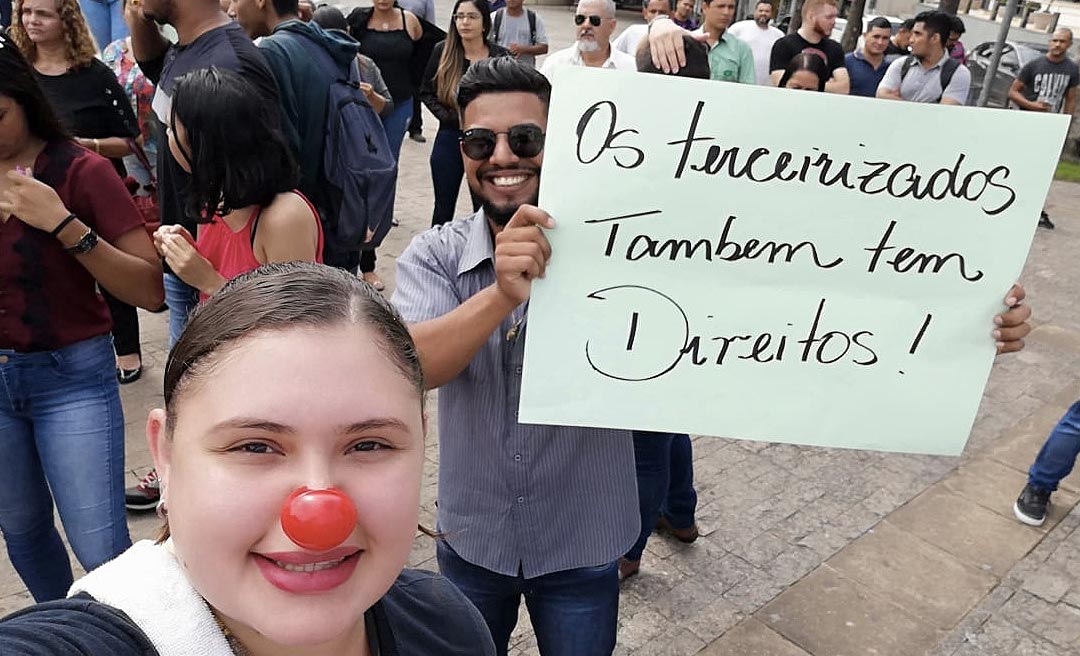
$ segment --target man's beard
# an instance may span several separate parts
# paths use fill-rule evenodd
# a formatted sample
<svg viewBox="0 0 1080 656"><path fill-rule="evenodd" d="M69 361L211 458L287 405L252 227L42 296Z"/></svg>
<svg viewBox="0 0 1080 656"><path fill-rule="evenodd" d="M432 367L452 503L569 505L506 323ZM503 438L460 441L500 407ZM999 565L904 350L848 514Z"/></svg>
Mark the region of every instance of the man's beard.
<svg viewBox="0 0 1080 656"><path fill-rule="evenodd" d="M501 227L505 227L521 205L511 205L497 206L488 199L482 199L482 206L485 216L497 225ZM538 192L524 204L537 206L538 202Z"/></svg>
<svg viewBox="0 0 1080 656"><path fill-rule="evenodd" d="M598 42L594 40L587 40L579 39L577 42L578 48L580 52L592 53L600 51L601 48Z"/></svg>
<svg viewBox="0 0 1080 656"><path fill-rule="evenodd" d="M763 28L768 26L768 23L770 19L767 17L762 17L756 19L757 24Z"/></svg>

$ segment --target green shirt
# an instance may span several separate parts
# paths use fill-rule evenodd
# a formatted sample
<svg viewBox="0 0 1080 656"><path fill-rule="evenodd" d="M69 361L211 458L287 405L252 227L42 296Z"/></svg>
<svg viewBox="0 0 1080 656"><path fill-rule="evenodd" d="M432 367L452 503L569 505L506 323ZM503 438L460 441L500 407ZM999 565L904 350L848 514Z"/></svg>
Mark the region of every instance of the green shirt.
<svg viewBox="0 0 1080 656"><path fill-rule="evenodd" d="M709 48L708 56L712 80L752 84L756 83L756 76L752 51L747 44L725 31L717 43Z"/></svg>

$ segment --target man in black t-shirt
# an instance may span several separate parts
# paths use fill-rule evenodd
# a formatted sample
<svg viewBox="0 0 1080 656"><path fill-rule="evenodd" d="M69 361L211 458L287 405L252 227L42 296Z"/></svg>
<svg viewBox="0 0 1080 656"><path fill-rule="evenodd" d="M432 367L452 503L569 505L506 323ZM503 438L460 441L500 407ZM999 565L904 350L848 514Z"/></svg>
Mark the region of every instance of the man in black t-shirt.
<svg viewBox="0 0 1080 656"><path fill-rule="evenodd" d="M1021 70L1011 86L1008 96L1014 106L1021 110L1054 113L1064 113L1072 117L1076 106L1077 88L1080 83L1080 71L1077 64L1067 58L1067 51L1072 45L1073 35L1070 29L1063 28L1054 32L1049 42L1049 50L1045 57L1030 61ZM1040 227L1054 229L1054 224L1043 209L1039 222Z"/></svg>
<svg viewBox="0 0 1080 656"><path fill-rule="evenodd" d="M213 67L236 72L254 85L273 112L278 113L279 97L276 83L262 55L241 28L224 14L218 0L145 0L140 4L126 2L134 55L144 75L156 85L152 103L153 117L160 143L157 158L158 200L161 226L181 224L193 235L197 235L197 227L192 217L186 216L182 194L190 178L172 156L165 131L171 109L171 100L177 79L192 71ZM179 338L190 312L198 302L198 292L164 266L164 285L169 314L169 348ZM160 497L156 473L151 471L138 486L126 490L126 506L133 510L152 510ZM178 43L174 45L164 39L155 23L172 25L178 33Z"/></svg>
<svg viewBox="0 0 1080 656"><path fill-rule="evenodd" d="M847 95L849 91L849 80L844 60L845 55L839 43L829 38L835 24L838 11L836 0L806 0L802 10L803 22L797 33L788 35L778 40L773 46L770 61L770 77L774 86L778 84L789 62L797 55L804 52L810 52L818 55L824 60L831 77L827 82L825 88L827 92Z"/></svg>
<svg viewBox="0 0 1080 656"><path fill-rule="evenodd" d="M885 52L886 57L897 55L906 55L911 53L909 48L911 35L914 25L914 18L903 20L895 35L893 35Z"/></svg>

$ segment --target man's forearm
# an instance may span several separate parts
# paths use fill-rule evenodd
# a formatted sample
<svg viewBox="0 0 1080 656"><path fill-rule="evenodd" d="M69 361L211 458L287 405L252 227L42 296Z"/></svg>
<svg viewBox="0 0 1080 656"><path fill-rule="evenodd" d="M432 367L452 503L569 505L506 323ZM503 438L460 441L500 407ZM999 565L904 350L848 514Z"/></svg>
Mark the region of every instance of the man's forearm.
<svg viewBox="0 0 1080 656"><path fill-rule="evenodd" d="M134 57L139 62L147 62L155 60L163 56L169 45L168 41L163 37L155 24L151 21L144 19L130 20L130 30Z"/></svg>
<svg viewBox="0 0 1080 656"><path fill-rule="evenodd" d="M450 312L438 318L409 325L410 331L417 346L427 389L434 389L454 379L464 370L504 320L515 308L514 304L499 291L496 285L492 285L472 297Z"/></svg>
<svg viewBox="0 0 1080 656"><path fill-rule="evenodd" d="M825 89L826 92L835 94L848 95L850 91L850 84L849 79L845 77L839 78L834 77L826 82Z"/></svg>

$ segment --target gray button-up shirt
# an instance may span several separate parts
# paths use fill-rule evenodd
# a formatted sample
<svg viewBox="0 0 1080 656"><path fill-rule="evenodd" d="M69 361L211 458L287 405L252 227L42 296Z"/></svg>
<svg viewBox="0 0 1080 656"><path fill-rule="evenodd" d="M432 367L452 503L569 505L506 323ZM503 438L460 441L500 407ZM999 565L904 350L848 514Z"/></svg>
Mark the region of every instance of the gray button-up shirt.
<svg viewBox="0 0 1080 656"><path fill-rule="evenodd" d="M637 538L640 527L632 437L629 431L520 424L517 420L523 358L525 305L510 315L458 376L440 388L438 413L440 448L438 523L450 546L466 561L503 575L531 578L554 572L609 563L623 555ZM418 235L398 260L394 304L408 323L424 322L446 314L496 281L491 230L482 211ZM515 339L507 338L514 324L521 324Z"/></svg>

